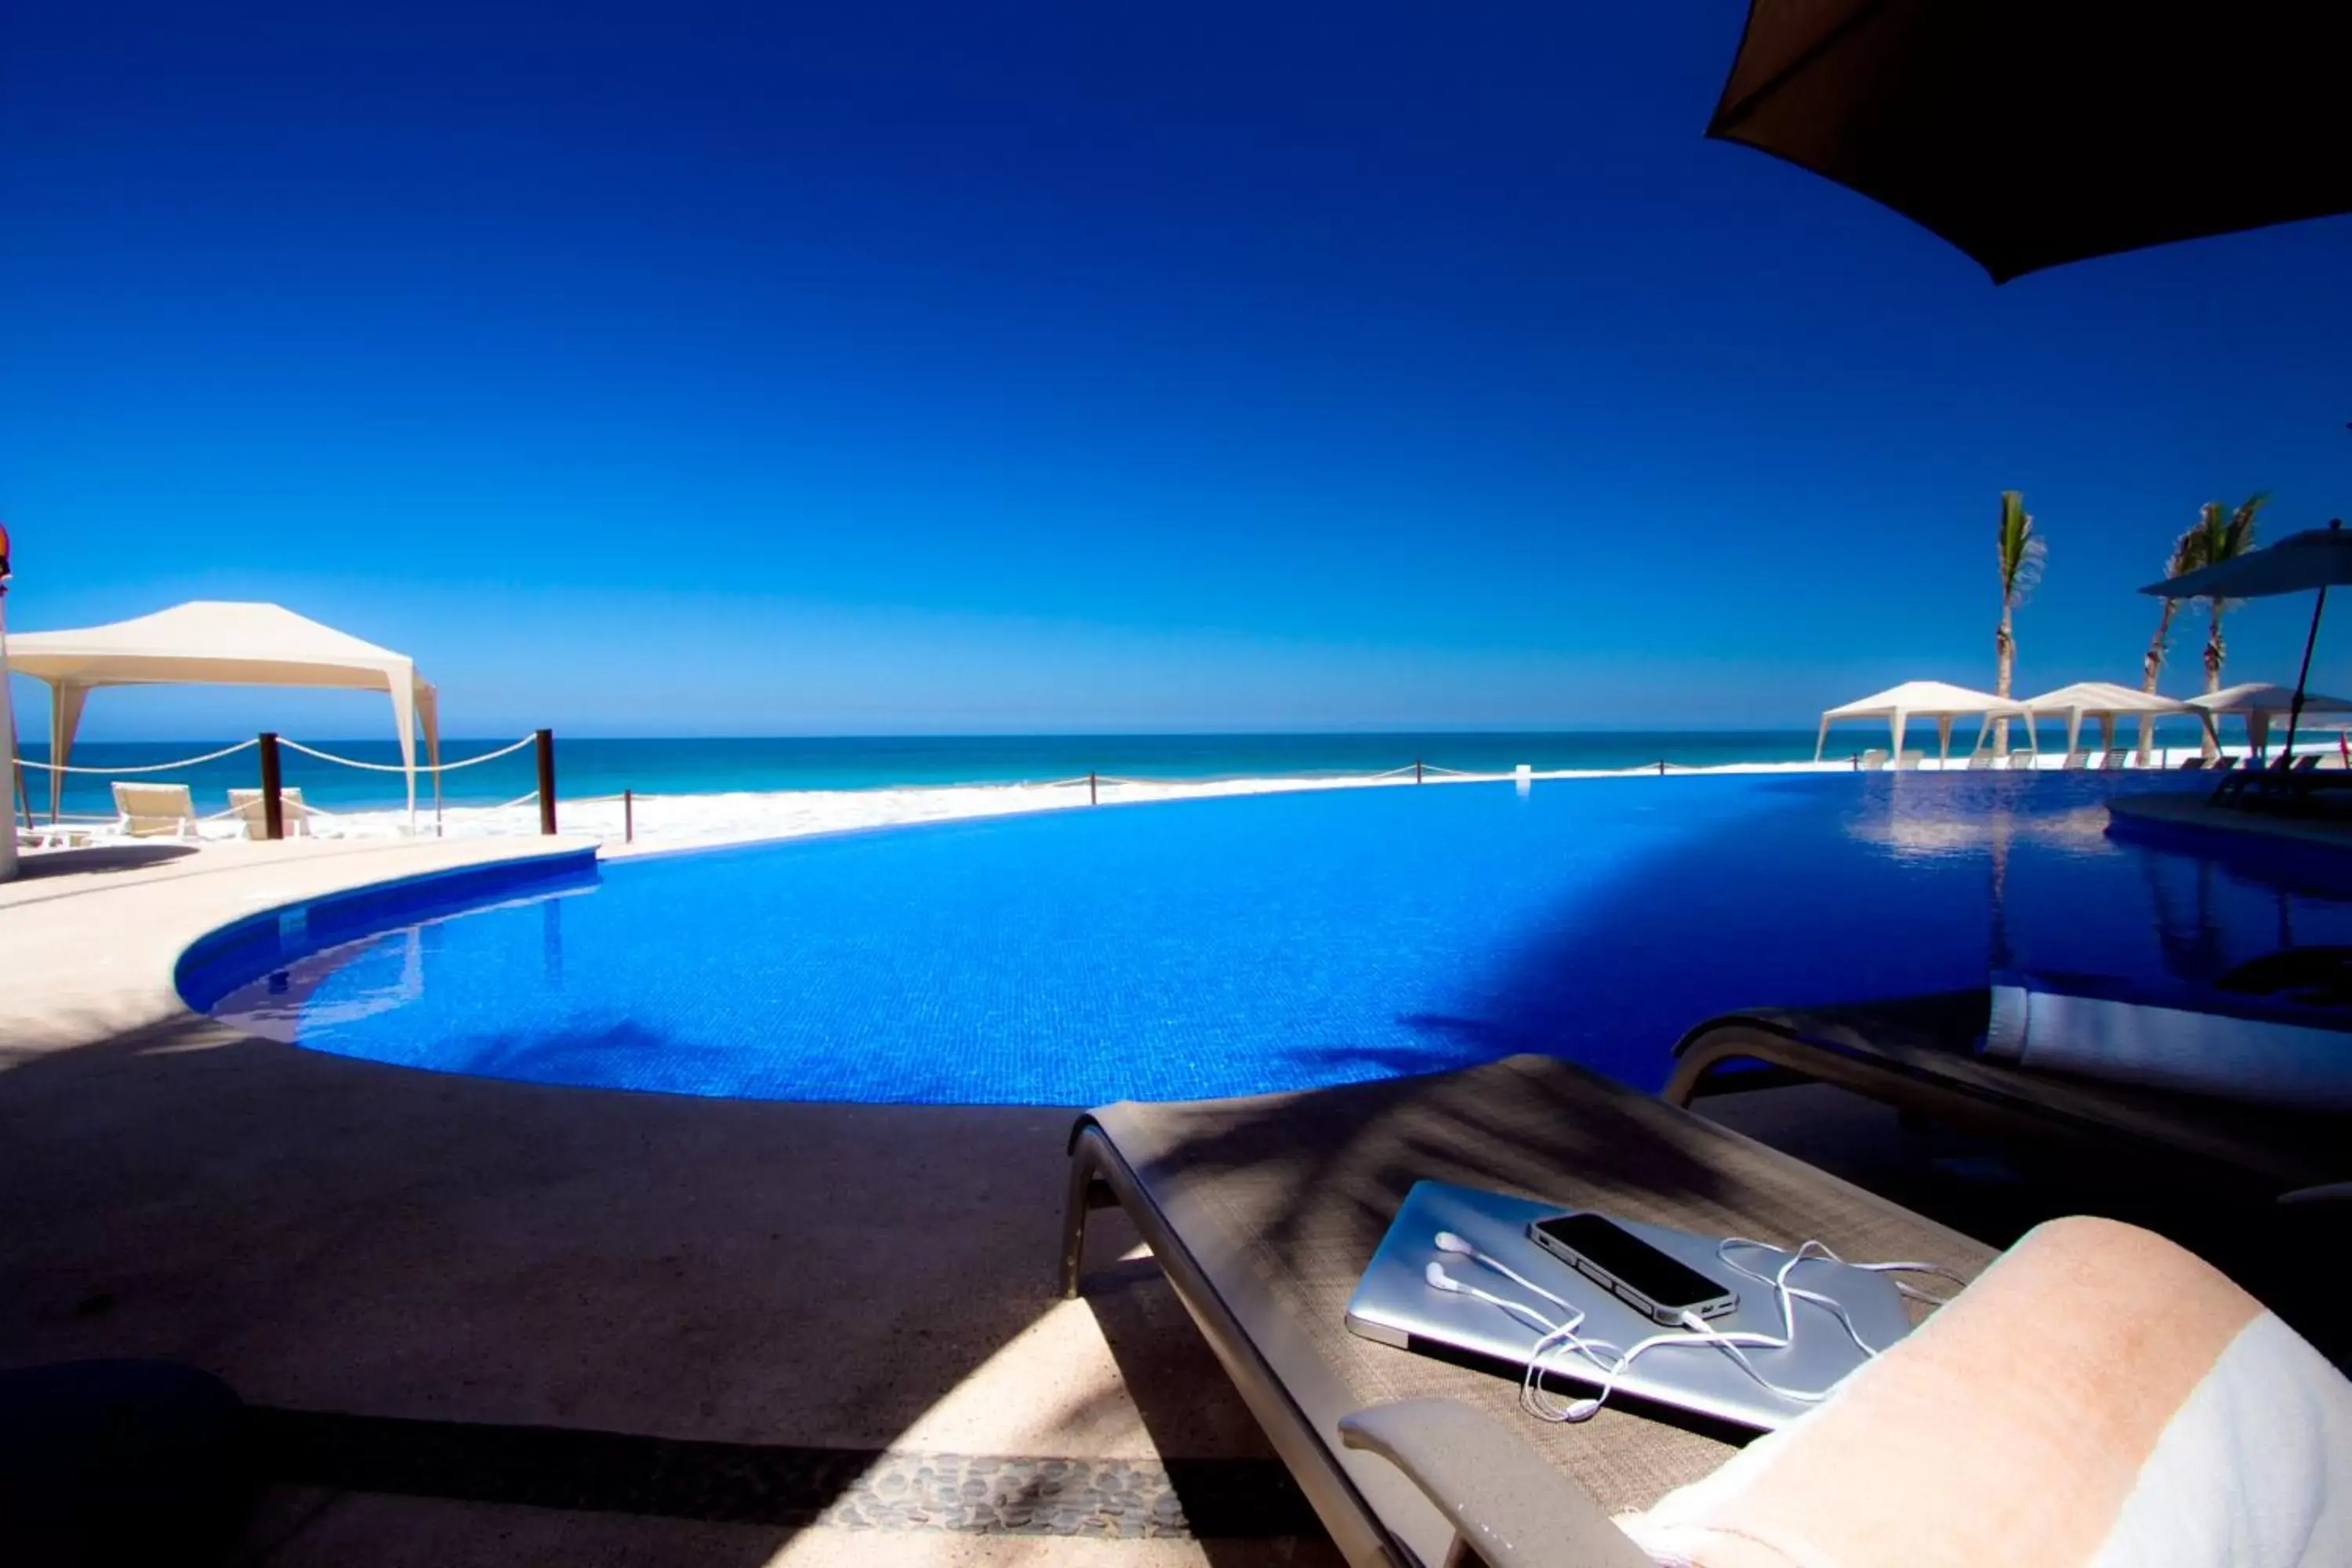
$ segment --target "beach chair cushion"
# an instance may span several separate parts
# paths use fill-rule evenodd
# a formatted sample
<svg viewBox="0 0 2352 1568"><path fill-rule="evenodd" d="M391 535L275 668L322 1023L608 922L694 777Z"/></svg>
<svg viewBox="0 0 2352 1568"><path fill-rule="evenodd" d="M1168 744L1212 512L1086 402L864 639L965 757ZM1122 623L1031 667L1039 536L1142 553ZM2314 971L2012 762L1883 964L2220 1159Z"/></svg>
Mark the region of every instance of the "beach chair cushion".
<svg viewBox="0 0 2352 1568"><path fill-rule="evenodd" d="M2352 1015L2342 1009L2225 992L2189 989L2161 993L2101 976L1998 973L1993 978L1983 1054L2030 1068L2256 1104L2337 1112L2352 1111Z"/></svg>
<svg viewBox="0 0 2352 1568"><path fill-rule="evenodd" d="M1619 1522L1655 1561L1711 1568L1854 1568L1880 1564L2239 1564L2264 1568L2352 1562L2352 1385L2293 1331L2218 1272L2160 1237L2111 1221L2074 1217L2039 1226L1920 1329L1853 1374L1822 1406L1742 1450L1716 1472Z"/></svg>
<svg viewBox="0 0 2352 1568"><path fill-rule="evenodd" d="M231 788L227 793L229 806L249 838L261 838L266 831L266 808L264 792L259 789ZM282 827L289 837L310 833L309 811L299 787L281 790Z"/></svg>
<svg viewBox="0 0 2352 1568"><path fill-rule="evenodd" d="M131 837L173 836L194 836L197 825L191 790L187 784L114 782L110 787L120 818L119 830Z"/></svg>

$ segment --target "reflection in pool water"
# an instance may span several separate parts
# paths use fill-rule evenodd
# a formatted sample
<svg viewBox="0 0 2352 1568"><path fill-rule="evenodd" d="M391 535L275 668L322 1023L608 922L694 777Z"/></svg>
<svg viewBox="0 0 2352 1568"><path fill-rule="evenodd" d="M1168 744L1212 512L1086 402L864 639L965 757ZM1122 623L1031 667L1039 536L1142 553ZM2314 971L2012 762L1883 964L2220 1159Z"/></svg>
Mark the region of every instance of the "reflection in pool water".
<svg viewBox="0 0 2352 1568"><path fill-rule="evenodd" d="M539 1080L747 1097L1061 1104L1252 1092L1448 1068L1525 1049L1565 1054L1648 1089L1664 1081L1672 1041L1699 1018L1737 1005L1818 1003L1982 984L1989 968L2014 966L2197 981L2288 942L2352 942L2352 898L2263 865L2232 865L2108 839L2104 798L2132 777L1883 774L1678 777L1367 790L1218 799L942 825L612 864L593 889L441 920L336 948L245 986L215 1009L315 1048L406 1065Z"/></svg>

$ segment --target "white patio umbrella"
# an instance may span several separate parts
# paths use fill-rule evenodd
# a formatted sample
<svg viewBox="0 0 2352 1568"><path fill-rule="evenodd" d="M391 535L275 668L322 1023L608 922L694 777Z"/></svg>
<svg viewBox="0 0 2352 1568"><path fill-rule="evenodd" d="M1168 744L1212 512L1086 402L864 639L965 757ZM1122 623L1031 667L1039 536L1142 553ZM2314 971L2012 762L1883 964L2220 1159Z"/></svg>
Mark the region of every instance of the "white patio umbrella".
<svg viewBox="0 0 2352 1568"><path fill-rule="evenodd" d="M2288 731L2284 751L2291 755L2300 714L2311 705L2305 695L2315 637L2330 586L2352 584L2352 536L2344 532L2341 519L2332 521L2326 529L2301 531L2265 548L2142 588L2143 594L2171 598L2250 598L2315 590L2317 595L2292 703L2288 706Z"/></svg>
<svg viewBox="0 0 2352 1568"><path fill-rule="evenodd" d="M1823 711L1815 758L1818 763L1825 749L1827 731L1832 721L1865 719L1884 719L1889 721L1895 762L1900 765L1907 723L1914 719L1932 720L1937 725L1940 759L1948 761L1951 725L1956 719L1972 717L1979 719L1979 745L1991 720L2011 718L2031 719L2027 707L2011 700L1937 681L1911 681Z"/></svg>
<svg viewBox="0 0 2352 1568"><path fill-rule="evenodd" d="M2352 714L2352 700L2263 683L2245 683L2189 700L2188 707L2202 715L2208 728L2218 735L2218 720L2224 715L2242 717L2247 727L2249 744L2257 752L2264 749L2271 722L2283 714L2290 721L2290 748L2294 721L2303 713Z"/></svg>
<svg viewBox="0 0 2352 1568"><path fill-rule="evenodd" d="M2077 749L2081 723L2086 716L2100 721L2102 750L2113 751L2115 721L2118 716L2188 713L2193 711L2185 702L2111 682L2081 680L2026 700L2026 706L2037 716L2065 715L2068 755L2072 757Z"/></svg>

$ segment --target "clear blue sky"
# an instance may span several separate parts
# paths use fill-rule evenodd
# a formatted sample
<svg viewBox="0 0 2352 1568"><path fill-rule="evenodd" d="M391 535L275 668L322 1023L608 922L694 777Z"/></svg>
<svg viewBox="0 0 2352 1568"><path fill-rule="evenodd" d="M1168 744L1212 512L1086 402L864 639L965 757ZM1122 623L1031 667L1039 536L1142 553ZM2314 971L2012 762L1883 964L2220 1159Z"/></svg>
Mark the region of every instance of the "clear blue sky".
<svg viewBox="0 0 2352 1568"><path fill-rule="evenodd" d="M2047 583L2020 619L2021 686L2135 675L2155 608L2135 594L2200 501L2271 488L2273 534L2352 510L2352 220L2337 219L2081 265L1994 289L1963 257L1863 199L1700 133L1739 29L1739 5L804 5L664 4L150 6L15 0L0 70L0 512L18 537L14 628L85 625L198 596L268 598L414 654L445 689L451 732L707 733L1807 722L1820 706L1911 675L1990 684L1997 491L2021 488L2052 542ZM93 703L89 736L373 731L376 711L352 700L148 692ZM2300 608L2267 605L2234 618L2232 671L2291 679ZM2350 625L2325 643L2315 684L2352 687ZM2176 638L2177 686L2192 679L2194 627Z"/></svg>

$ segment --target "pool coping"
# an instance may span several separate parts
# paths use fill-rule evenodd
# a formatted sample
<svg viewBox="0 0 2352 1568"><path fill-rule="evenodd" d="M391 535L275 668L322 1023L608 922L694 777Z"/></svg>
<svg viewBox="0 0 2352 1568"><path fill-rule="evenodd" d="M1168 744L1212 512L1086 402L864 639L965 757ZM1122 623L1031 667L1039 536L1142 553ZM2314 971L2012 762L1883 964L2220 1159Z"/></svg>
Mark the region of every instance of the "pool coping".
<svg viewBox="0 0 2352 1568"><path fill-rule="evenodd" d="M207 1015L227 994L271 971L322 952L418 921L487 907L509 896L556 889L581 873L594 876L600 857L594 846L582 846L442 867L362 883L247 914L203 933L183 949L173 965L173 990L190 1011Z"/></svg>
<svg viewBox="0 0 2352 1568"><path fill-rule="evenodd" d="M326 906L336 917L364 910L379 918L415 891L550 868L593 868L600 852L593 839L558 837L526 840L413 841L352 846L250 846L148 870L113 872L0 905L0 946L16 983L0 986L0 1066L160 1026L209 1019L179 989L186 955L236 932L278 926L289 912Z"/></svg>

